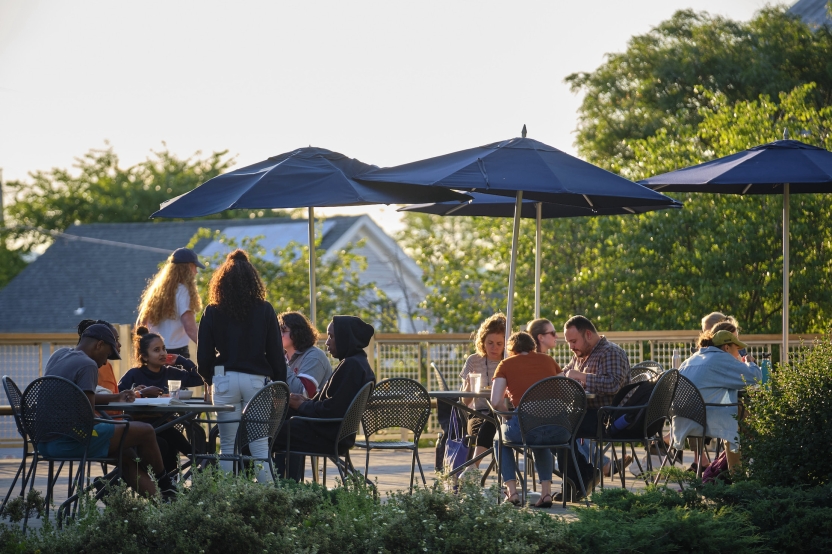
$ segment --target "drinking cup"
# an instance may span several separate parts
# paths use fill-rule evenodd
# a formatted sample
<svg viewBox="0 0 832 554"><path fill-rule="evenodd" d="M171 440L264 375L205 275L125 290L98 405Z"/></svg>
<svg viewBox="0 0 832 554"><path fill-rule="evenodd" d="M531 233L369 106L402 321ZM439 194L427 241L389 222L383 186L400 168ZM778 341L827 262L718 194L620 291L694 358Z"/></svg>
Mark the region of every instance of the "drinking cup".
<svg viewBox="0 0 832 554"><path fill-rule="evenodd" d="M171 398L175 398L178 399L179 394L178 394L181 387L181 380L168 380L168 390Z"/></svg>
<svg viewBox="0 0 832 554"><path fill-rule="evenodd" d="M479 374L469 374L469 380L471 391L474 392L479 393L481 390L482 376Z"/></svg>

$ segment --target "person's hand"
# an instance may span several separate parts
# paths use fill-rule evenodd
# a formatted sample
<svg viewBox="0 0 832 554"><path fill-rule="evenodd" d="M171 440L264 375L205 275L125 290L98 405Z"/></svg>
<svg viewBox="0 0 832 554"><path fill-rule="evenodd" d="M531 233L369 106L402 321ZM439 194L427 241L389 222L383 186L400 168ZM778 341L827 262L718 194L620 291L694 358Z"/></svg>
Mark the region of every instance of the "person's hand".
<svg viewBox="0 0 832 554"><path fill-rule="evenodd" d="M125 402L129 403L134 402L136 398L136 393L132 390L126 390L118 393L118 402Z"/></svg>
<svg viewBox="0 0 832 554"><path fill-rule="evenodd" d="M302 395L291 392L289 400L289 408L297 410L302 403L306 401L306 398Z"/></svg>
<svg viewBox="0 0 832 554"><path fill-rule="evenodd" d="M746 354L744 361L748 363L756 363L756 360L753 355L749 354L747 356Z"/></svg>
<svg viewBox="0 0 832 554"><path fill-rule="evenodd" d="M163 392L163 390L159 388L154 386L149 387L143 386L145 387L139 388L141 397L146 398L155 398L160 396Z"/></svg>
<svg viewBox="0 0 832 554"><path fill-rule="evenodd" d="M213 403L212 398L212 388L211 386L206 384L204 389L204 393L203 400L206 404L211 404Z"/></svg>

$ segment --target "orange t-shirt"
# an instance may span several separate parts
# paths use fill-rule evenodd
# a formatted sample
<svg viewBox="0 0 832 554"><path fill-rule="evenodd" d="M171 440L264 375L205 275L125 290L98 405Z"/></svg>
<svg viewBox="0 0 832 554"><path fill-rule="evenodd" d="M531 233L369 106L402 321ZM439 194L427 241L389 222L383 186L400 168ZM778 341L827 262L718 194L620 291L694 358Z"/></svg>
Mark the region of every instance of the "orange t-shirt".
<svg viewBox="0 0 832 554"><path fill-rule="evenodd" d="M113 393L118 393L118 383L115 377L113 367L108 360L103 366L99 367L98 372L98 386L101 386L107 389Z"/></svg>
<svg viewBox="0 0 832 554"><path fill-rule="evenodd" d="M503 378L507 381L507 393L513 405L517 406L523 395L532 385L541 380L562 373L561 369L550 355L534 352L512 356L501 361L497 368L493 379Z"/></svg>

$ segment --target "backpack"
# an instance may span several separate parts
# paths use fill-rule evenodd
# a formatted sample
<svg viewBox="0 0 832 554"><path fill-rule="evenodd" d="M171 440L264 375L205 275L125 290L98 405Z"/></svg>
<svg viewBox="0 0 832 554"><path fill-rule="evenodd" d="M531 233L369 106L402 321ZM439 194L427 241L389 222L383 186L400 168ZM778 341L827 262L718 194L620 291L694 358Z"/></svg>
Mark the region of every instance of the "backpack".
<svg viewBox="0 0 832 554"><path fill-rule="evenodd" d="M608 414L604 422L605 430L608 436L613 437L625 434L629 435L635 433L639 434L644 425L647 404L655 386L655 381L646 380L628 384L621 388L612 401L611 406L618 407L644 406L639 410L631 411L621 415Z"/></svg>

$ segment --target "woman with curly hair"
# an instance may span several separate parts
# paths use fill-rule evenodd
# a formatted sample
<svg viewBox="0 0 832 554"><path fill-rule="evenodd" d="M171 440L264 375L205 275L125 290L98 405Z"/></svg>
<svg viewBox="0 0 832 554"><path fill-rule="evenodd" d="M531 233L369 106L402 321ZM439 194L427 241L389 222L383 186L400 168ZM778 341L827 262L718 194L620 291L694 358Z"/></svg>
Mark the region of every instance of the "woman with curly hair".
<svg viewBox="0 0 832 554"><path fill-rule="evenodd" d="M314 397L317 391L329 378L332 374L332 367L325 353L315 346L318 340L318 332L304 315L298 312L285 312L278 315L278 321L281 333L282 341L288 362L287 383L292 393L300 394L308 398Z"/></svg>
<svg viewBox="0 0 832 554"><path fill-rule="evenodd" d="M480 375L481 388L491 388L493 377L499 363L503 360L505 343L506 319L502 313L497 313L485 320L473 336L477 353L470 355L467 359L459 376L462 380L462 392L471 390L469 376L474 375ZM480 418L470 417L468 421L468 435L476 437L475 457L481 454L492 446L496 430L493 424ZM470 407L486 415L491 413L485 398L472 398L468 403ZM479 468L479 460L475 466Z"/></svg>
<svg viewBox="0 0 832 554"><path fill-rule="evenodd" d="M199 371L208 385L213 385L213 404L234 404L235 412L218 413L220 444L221 453L233 453L239 418L243 408L254 395L271 381L286 381L287 375L286 362L274 309L265 299L265 288L256 269L250 262L245 250L237 249L230 253L212 277L209 287L209 305L205 308L200 322L197 359ZM265 459L269 454L266 438L250 443L252 456ZM261 468L257 477L260 483L271 482L269 470ZM221 461L220 465L226 472L234 469L231 461Z"/></svg>
<svg viewBox="0 0 832 554"><path fill-rule="evenodd" d="M160 335L168 348L168 353L181 355L190 359L189 340L197 342L198 333L195 315L201 308L201 302L196 285L197 268L205 268L194 251L186 248L178 248L170 257L167 264L156 274L143 293L138 310L139 314L136 327L146 326L150 332Z"/></svg>

